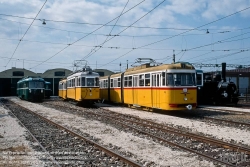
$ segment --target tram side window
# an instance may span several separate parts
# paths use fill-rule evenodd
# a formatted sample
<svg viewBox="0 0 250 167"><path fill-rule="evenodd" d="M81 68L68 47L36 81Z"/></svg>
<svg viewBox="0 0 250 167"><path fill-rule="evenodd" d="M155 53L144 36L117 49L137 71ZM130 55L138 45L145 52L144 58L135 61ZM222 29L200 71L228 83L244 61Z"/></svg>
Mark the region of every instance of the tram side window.
<svg viewBox="0 0 250 167"><path fill-rule="evenodd" d="M133 87L138 87L139 85L139 77L137 76L133 76Z"/></svg>
<svg viewBox="0 0 250 167"><path fill-rule="evenodd" d="M104 87L107 88L108 88L108 80L104 80Z"/></svg>
<svg viewBox="0 0 250 167"><path fill-rule="evenodd" d="M100 81L101 85L102 83L102 88L105 88L105 80Z"/></svg>
<svg viewBox="0 0 250 167"><path fill-rule="evenodd" d="M110 82L110 87L113 88L113 79L111 79Z"/></svg>
<svg viewBox="0 0 250 167"><path fill-rule="evenodd" d="M128 79L128 87L132 87L132 76L129 76Z"/></svg>
<svg viewBox="0 0 250 167"><path fill-rule="evenodd" d="M121 78L118 78L118 87L121 87Z"/></svg>
<svg viewBox="0 0 250 167"><path fill-rule="evenodd" d="M82 86L85 86L85 77L83 77L81 78L82 82Z"/></svg>
<svg viewBox="0 0 250 167"><path fill-rule="evenodd" d="M166 75L166 85L171 86L173 86L174 85L173 80L174 82L173 78L173 74L169 73L167 74Z"/></svg>
<svg viewBox="0 0 250 167"><path fill-rule="evenodd" d="M128 77L124 77L124 87L128 87Z"/></svg>
<svg viewBox="0 0 250 167"><path fill-rule="evenodd" d="M145 74L145 86L150 86L150 74Z"/></svg>
<svg viewBox="0 0 250 167"><path fill-rule="evenodd" d="M114 87L118 87L118 81L116 77L114 80Z"/></svg>
<svg viewBox="0 0 250 167"><path fill-rule="evenodd" d="M156 75L157 85L159 88L160 84L160 76L158 75Z"/></svg>
<svg viewBox="0 0 250 167"><path fill-rule="evenodd" d="M103 80L101 81L102 85L102 88L105 88L105 80Z"/></svg>
<svg viewBox="0 0 250 167"><path fill-rule="evenodd" d="M144 86L144 74L140 75L139 76L139 86Z"/></svg>
<svg viewBox="0 0 250 167"><path fill-rule="evenodd" d="M102 87L102 81L99 81L99 85L101 89Z"/></svg>
<svg viewBox="0 0 250 167"><path fill-rule="evenodd" d="M95 79L95 86L99 86L99 78L97 76Z"/></svg>
<svg viewBox="0 0 250 167"><path fill-rule="evenodd" d="M78 77L77 80L77 86L80 86L80 77Z"/></svg>
<svg viewBox="0 0 250 167"><path fill-rule="evenodd" d="M164 72L162 72L162 86L166 86L166 76L165 78L166 73Z"/></svg>

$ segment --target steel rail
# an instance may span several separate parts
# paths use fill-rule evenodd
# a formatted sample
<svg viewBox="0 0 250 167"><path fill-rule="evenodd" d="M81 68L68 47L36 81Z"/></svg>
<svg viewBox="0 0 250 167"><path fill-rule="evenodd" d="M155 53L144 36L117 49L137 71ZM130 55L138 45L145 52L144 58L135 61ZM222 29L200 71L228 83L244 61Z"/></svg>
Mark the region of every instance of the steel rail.
<svg viewBox="0 0 250 167"><path fill-rule="evenodd" d="M117 119L124 120L127 122L129 122L134 123L153 128L170 133L172 133L183 136L198 140L204 142L217 145L217 146L221 146L221 147L233 150L235 150L250 154L250 148L237 145L229 143L216 139L214 139L199 135L185 131L167 126L147 120L141 120L148 123L141 123L137 121L132 121L128 119L124 118L118 118L113 116L105 115L105 117L110 117L117 120ZM99 116L104 116L101 114L93 113L96 114ZM139 118L134 118L137 119ZM149 125L152 124L154 125ZM111 112L113 112L112 110ZM115 114L117 114L116 112ZM158 127L159 126L161 127Z"/></svg>
<svg viewBox="0 0 250 167"><path fill-rule="evenodd" d="M128 119L124 118L122 118L122 120L126 120L127 122L136 123L141 125L146 126L157 129L163 131L176 134L179 135L184 136L198 140L204 142L217 145L218 146L228 149L235 150L250 154L250 148L234 144L225 142L220 140L207 137L192 133L179 129L178 129L157 123L149 120L142 119L138 118L142 121L147 123L141 123L137 121L132 121ZM86 111L83 111L90 114L94 114L100 116L105 116L102 114L94 113ZM116 114L121 114L119 113L102 108L103 110ZM109 115L105 115L106 117L110 117L114 119L117 119L117 117L114 117ZM130 117L134 118L135 119L139 119L135 117L130 115ZM67 108L73 109L74 108L68 107ZM61 106L62 107L61 105L57 105L57 106ZM250 124L245 123L248 125L250 125ZM53 105L55 105L54 103ZM63 106L65 107L67 106ZM151 124L153 125L150 125Z"/></svg>
<svg viewBox="0 0 250 167"><path fill-rule="evenodd" d="M55 125L57 127L64 130L73 135L88 142L92 144L96 147L108 154L108 155L116 157L120 159L124 162L126 162L126 163L135 167L142 167L142 165L127 158L117 153L113 152L114 151L107 149L109 148L106 148L91 140L72 131L67 128L52 121L44 117L39 114L28 109L20 105L15 103L17 105L33 114L46 121L50 123L51 124Z"/></svg>
<svg viewBox="0 0 250 167"><path fill-rule="evenodd" d="M250 114L250 112L237 111L233 110L219 108L215 108L211 106L204 107L206 106L202 107L204 106L198 106L197 110L198 109L201 108L201 109L209 111L212 110L226 112L237 114L246 114L246 115Z"/></svg>
<svg viewBox="0 0 250 167"><path fill-rule="evenodd" d="M229 123L239 124L243 125L250 126L250 123L243 122L239 122L230 120L223 119L210 117L205 116L204 119L210 120L221 121Z"/></svg>
<svg viewBox="0 0 250 167"><path fill-rule="evenodd" d="M235 165L228 163L218 159L216 159L210 156L199 152L186 147L180 145L173 142L169 141L165 139L154 135L149 133L136 128L129 125L123 123L119 121L115 120L113 120L113 121L118 123L125 127L133 129L143 134L147 135L160 141L164 142L168 144L182 149L186 151L188 151L192 153L194 153L198 155L219 163L229 166L235 167ZM95 113L91 113L91 114L99 116L103 116L107 118L110 118L110 116L106 116L99 114ZM116 119L116 117L114 118ZM148 124L147 126L149 126Z"/></svg>
<svg viewBox="0 0 250 167"><path fill-rule="evenodd" d="M234 150L250 153L250 149L249 148L236 145L218 140L195 134L178 129L163 125L152 121L146 120L141 120L148 123L157 125L157 126L146 124L140 123L136 121L132 121L128 119L122 118L118 118L120 119L128 121L126 122L137 123L148 127L150 126L157 129L168 132L173 133L195 139L203 142L215 144L215 145L228 149ZM141 133L157 139L166 143L173 146L178 147L182 149L196 154L209 159L213 161L215 161L225 165L232 166L236 166L218 159L216 159L210 156L191 149L172 142L160 137L154 135L131 126L123 123L117 120L117 117L96 113L91 112L87 111L83 111L85 112L93 115L100 116L104 117L108 119L112 119L113 121L118 123L125 127L129 128L134 129ZM60 105L56 104L51 104L49 105L53 105L71 109L76 110L80 110L74 108ZM107 109L101 108L102 109L106 111L111 112L117 114L121 114ZM134 118L139 119L135 117L130 115L129 116ZM166 127L164 128L160 128L156 126Z"/></svg>
<svg viewBox="0 0 250 167"><path fill-rule="evenodd" d="M49 154L49 153L42 145L37 139L27 128L16 116L11 110L12 109L10 109L6 106L9 106L2 103L2 99L0 100L3 105L7 108L8 108L8 111L17 119L21 126L25 128L25 129L32 137L39 145L45 153L49 156L52 161L56 166L61 167L61 165L55 160L53 156Z"/></svg>

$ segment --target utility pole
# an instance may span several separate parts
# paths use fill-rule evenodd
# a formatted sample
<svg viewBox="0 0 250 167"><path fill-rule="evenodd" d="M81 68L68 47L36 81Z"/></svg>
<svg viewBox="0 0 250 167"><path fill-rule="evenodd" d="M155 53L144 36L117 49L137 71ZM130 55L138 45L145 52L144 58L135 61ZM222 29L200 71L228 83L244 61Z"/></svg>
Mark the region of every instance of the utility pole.
<svg viewBox="0 0 250 167"><path fill-rule="evenodd" d="M127 70L128 68L128 59L127 61Z"/></svg>
<svg viewBox="0 0 250 167"><path fill-rule="evenodd" d="M120 67L120 73L121 71L121 61L119 65Z"/></svg>
<svg viewBox="0 0 250 167"><path fill-rule="evenodd" d="M175 50L173 50L173 63L175 63L175 53L174 55Z"/></svg>

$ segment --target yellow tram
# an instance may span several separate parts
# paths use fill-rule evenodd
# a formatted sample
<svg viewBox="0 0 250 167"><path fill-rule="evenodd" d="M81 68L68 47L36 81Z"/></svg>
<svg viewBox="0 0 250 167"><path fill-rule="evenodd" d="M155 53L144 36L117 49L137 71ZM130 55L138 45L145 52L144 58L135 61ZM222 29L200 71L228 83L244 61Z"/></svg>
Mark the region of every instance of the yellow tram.
<svg viewBox="0 0 250 167"><path fill-rule="evenodd" d="M148 64L128 69L123 73L114 74L109 76L101 77L100 80L100 98L109 101L116 103L120 103L130 105L128 106L140 107L148 110L152 109L171 110L183 110L188 109L190 110L196 108L197 102L197 94L195 69L190 63L180 62L182 63L169 64L165 64L158 66L151 66Z"/></svg>
<svg viewBox="0 0 250 167"><path fill-rule="evenodd" d="M59 81L59 94L58 92L59 96L60 97L64 99L67 99L67 87L66 82L67 82L66 78Z"/></svg>
<svg viewBox="0 0 250 167"><path fill-rule="evenodd" d="M100 99L99 84L99 74L95 72L93 72L91 68L87 67L86 67L81 70L79 70L71 74L65 79L61 80L59 83L59 97L63 98L64 99L73 100L78 102L87 103L91 103L96 102Z"/></svg>

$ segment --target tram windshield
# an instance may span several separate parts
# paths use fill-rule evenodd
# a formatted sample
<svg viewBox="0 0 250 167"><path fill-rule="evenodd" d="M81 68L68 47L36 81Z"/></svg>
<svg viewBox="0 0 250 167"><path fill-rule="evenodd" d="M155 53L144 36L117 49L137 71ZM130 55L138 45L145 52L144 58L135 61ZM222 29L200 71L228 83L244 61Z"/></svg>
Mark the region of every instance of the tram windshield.
<svg viewBox="0 0 250 167"><path fill-rule="evenodd" d="M194 86L195 84L195 73L167 73L166 76L166 81L167 85L172 86Z"/></svg>
<svg viewBox="0 0 250 167"><path fill-rule="evenodd" d="M29 83L29 88L44 88L44 83L42 82L36 81L32 81L30 82Z"/></svg>
<svg viewBox="0 0 250 167"><path fill-rule="evenodd" d="M99 78L86 78L87 82L86 81L87 85L85 86L99 86Z"/></svg>

